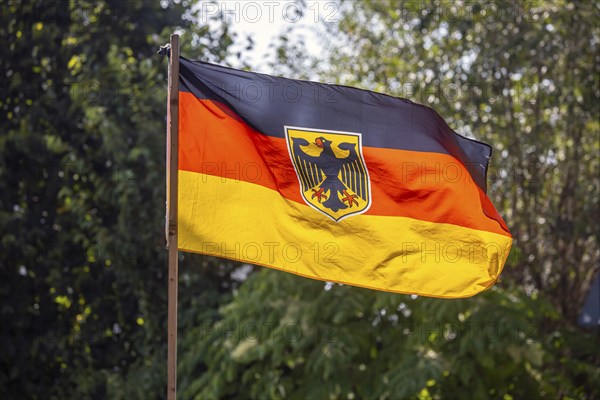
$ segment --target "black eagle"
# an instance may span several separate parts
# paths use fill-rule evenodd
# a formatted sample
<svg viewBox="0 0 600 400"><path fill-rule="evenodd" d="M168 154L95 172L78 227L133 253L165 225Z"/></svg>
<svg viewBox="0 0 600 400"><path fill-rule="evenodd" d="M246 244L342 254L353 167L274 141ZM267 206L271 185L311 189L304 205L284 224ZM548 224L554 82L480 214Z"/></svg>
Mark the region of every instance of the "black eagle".
<svg viewBox="0 0 600 400"><path fill-rule="evenodd" d="M368 197L367 186L367 173L356 151L356 144L350 143L339 143L338 148L349 152L348 156L341 158L337 158L331 146L333 142L322 137L318 137L313 144L322 149L320 156L312 156L305 153L301 147L309 145L308 141L302 138L291 138L293 143L293 152L303 191L312 190L312 198L316 198L324 206L335 212L341 209L346 209L354 205L358 206L358 196L366 202ZM356 194L349 194L348 189L354 192Z"/></svg>

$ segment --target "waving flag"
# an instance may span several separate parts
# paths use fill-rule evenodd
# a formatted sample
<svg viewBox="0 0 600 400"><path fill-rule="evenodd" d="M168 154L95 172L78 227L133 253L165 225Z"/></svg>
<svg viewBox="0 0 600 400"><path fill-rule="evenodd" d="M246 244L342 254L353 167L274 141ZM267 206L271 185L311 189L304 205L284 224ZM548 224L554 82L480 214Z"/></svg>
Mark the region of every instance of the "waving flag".
<svg viewBox="0 0 600 400"><path fill-rule="evenodd" d="M512 240L506 225L486 195L486 173L491 151L490 146L461 136L452 131L438 114L430 108L402 99L354 88L274 77L180 58L179 127L179 177L178 200L179 249L222 257L281 270L311 278L388 291L438 297L464 297L473 295L494 285L509 253Z"/></svg>

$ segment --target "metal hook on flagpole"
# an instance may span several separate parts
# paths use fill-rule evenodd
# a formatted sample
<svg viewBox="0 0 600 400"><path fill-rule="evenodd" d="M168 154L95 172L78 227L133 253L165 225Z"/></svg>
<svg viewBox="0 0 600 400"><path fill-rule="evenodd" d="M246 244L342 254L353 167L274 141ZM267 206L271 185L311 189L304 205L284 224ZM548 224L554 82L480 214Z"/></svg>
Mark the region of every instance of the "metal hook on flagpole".
<svg viewBox="0 0 600 400"><path fill-rule="evenodd" d="M157 52L157 54L163 55L167 55L167 57L170 57L170 53L171 47L170 43L168 43L163 46L161 46Z"/></svg>

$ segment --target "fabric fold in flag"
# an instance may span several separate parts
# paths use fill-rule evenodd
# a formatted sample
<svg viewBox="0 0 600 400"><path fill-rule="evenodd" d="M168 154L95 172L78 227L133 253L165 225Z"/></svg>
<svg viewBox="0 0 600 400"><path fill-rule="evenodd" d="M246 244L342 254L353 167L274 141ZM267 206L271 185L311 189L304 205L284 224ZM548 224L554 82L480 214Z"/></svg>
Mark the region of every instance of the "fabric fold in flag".
<svg viewBox="0 0 600 400"><path fill-rule="evenodd" d="M181 57L180 62L179 124L179 249L226 258L285 271L310 278L393 292L447 298L468 297L489 288L496 282L510 251L512 239L508 228L486 194L486 174L491 152L491 146L456 134L433 109L406 100L355 88L282 78L193 61Z"/></svg>

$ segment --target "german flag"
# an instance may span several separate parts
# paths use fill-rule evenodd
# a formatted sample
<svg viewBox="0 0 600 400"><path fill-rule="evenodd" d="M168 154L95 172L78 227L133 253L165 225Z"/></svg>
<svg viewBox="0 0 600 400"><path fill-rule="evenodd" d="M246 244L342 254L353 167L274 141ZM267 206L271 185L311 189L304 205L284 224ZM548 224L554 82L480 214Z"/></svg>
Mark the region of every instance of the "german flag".
<svg viewBox="0 0 600 400"><path fill-rule="evenodd" d="M355 88L269 76L186 59L180 57L178 207L179 249L226 258L285 271L310 278L393 292L447 298L468 297L491 287L498 278L510 250L512 239L508 228L486 195L486 172L491 153L491 146L457 135L434 110L407 100Z"/></svg>

